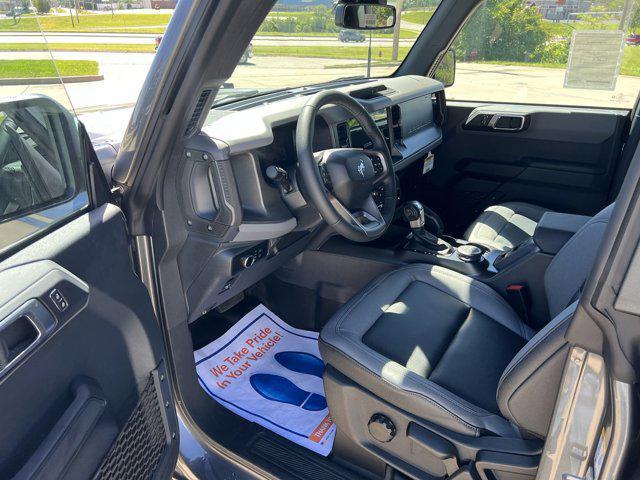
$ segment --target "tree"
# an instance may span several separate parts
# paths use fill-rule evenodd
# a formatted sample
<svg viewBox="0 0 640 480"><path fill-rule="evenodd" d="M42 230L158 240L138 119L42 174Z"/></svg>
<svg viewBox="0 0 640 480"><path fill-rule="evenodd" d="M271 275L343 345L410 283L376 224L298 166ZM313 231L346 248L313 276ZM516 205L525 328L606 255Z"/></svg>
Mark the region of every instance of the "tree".
<svg viewBox="0 0 640 480"><path fill-rule="evenodd" d="M543 27L542 18L537 8L528 6L521 0L487 0L485 7L478 11L462 30L455 47L461 58L467 58L474 52L473 56L480 60L497 61L529 61L534 59L537 51L541 49L549 39L547 33Z"/></svg>
<svg viewBox="0 0 640 480"><path fill-rule="evenodd" d="M35 0L34 5L38 13L42 14L46 14L50 12L51 8L51 5L49 0Z"/></svg>

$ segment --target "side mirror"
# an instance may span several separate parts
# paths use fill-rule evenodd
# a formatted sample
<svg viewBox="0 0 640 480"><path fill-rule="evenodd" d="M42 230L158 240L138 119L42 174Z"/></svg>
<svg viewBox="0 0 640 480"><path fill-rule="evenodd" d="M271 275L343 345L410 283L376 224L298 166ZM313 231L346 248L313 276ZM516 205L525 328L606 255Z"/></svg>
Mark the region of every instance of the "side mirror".
<svg viewBox="0 0 640 480"><path fill-rule="evenodd" d="M446 88L454 84L456 71L456 57L455 50L451 48L444 54L434 72L434 79L435 79L443 83Z"/></svg>
<svg viewBox="0 0 640 480"><path fill-rule="evenodd" d="M335 22L337 26L348 29L363 30L371 30L386 29L394 27L396 20L396 9L394 6L377 4L362 4L340 3L336 6L335 15Z"/></svg>

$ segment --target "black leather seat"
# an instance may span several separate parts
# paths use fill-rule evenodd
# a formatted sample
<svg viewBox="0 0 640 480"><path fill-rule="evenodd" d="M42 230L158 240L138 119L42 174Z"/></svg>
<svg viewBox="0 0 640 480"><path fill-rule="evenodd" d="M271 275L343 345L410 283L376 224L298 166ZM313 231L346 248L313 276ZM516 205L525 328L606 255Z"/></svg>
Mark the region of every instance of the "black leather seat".
<svg viewBox="0 0 640 480"><path fill-rule="evenodd" d="M478 244L497 250L504 250L511 249L533 236L537 225L545 213L552 210L532 204L520 202L511 202L488 207L467 229L464 238L470 242Z"/></svg>
<svg viewBox="0 0 640 480"><path fill-rule="evenodd" d="M322 330L320 338L321 354L328 365L372 396L390 404L408 415L462 434L473 436L489 435L518 438L524 433L542 438L546 435L554 404L568 347L564 339L564 333L576 305L580 290L592 266L612 209L611 205L585 224L556 255L545 275L545 287L552 321L537 333L523 322L504 299L488 286L476 280L440 267L418 264L399 268L373 281L343 307ZM343 395L327 384L327 397L331 413L339 428L349 435L362 412L346 411Z"/></svg>

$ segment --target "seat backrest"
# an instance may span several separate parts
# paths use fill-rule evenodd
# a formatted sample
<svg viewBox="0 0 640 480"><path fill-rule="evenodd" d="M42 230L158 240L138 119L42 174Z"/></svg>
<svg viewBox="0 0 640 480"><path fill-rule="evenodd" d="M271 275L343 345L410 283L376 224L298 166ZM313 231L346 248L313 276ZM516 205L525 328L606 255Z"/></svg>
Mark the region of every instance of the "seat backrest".
<svg viewBox="0 0 640 480"><path fill-rule="evenodd" d="M581 290L593 265L613 208L613 203L596 215L590 220L576 233L556 255L546 271L544 280L550 318L554 318L570 304L578 298Z"/></svg>
<svg viewBox="0 0 640 480"><path fill-rule="evenodd" d="M545 437L553 411L569 346L564 336L577 305L581 290L592 268L613 209L613 203L600 212L586 223L567 243L558 253L547 269L545 276L545 289L552 321L535 335L521 350L505 369L499 383L497 391L497 402L502 414L525 431L541 438Z"/></svg>

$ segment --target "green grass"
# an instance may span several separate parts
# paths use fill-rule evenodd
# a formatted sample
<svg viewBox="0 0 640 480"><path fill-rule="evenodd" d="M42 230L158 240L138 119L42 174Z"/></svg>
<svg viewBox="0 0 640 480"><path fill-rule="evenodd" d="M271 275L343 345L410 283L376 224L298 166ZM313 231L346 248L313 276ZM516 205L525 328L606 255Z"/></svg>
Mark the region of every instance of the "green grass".
<svg viewBox="0 0 640 480"><path fill-rule="evenodd" d="M80 18L80 23L75 23L75 16L73 27L69 16L42 16L38 19L34 16L21 16L16 24L12 18L0 18L0 32L25 32L29 31L62 32L151 33L163 34L171 17L170 14L106 14L81 13ZM257 35L272 36L310 36L337 37L337 33L327 32L301 32L297 33L281 32L258 32ZM419 33L408 29L401 29L401 38L416 38ZM308 12L289 12L281 15L300 17L309 14ZM374 33L374 37L391 37L392 34Z"/></svg>
<svg viewBox="0 0 640 480"><path fill-rule="evenodd" d="M63 31L86 32L113 32L158 33L164 32L171 17L170 14L89 14L81 13L80 22L72 25L70 16L42 16L37 19L32 16L26 16L19 18L16 24L12 18L0 18L0 31L39 31L38 20L42 31L48 32Z"/></svg>
<svg viewBox="0 0 640 480"><path fill-rule="evenodd" d="M620 74L630 76L640 76L640 47L628 46L624 48L623 53ZM521 62L499 61L484 61L476 63L479 63L508 66L523 66L562 69L566 69L566 63L543 63Z"/></svg>
<svg viewBox="0 0 640 480"><path fill-rule="evenodd" d="M46 51L50 50L55 51L88 52L110 52L133 53L153 53L155 50L155 44L110 44L88 43L49 43L48 47L42 43L0 43L0 51L10 51L14 52L27 51Z"/></svg>
<svg viewBox="0 0 640 480"><path fill-rule="evenodd" d="M339 33L331 32L297 32L293 33L289 32L272 32L258 31L255 36L271 36L278 37L276 36L306 37L330 37L337 38ZM401 28L400 33L400 38L407 39L417 38L420 32L408 29ZM393 38L393 33L373 33L373 38ZM365 35L368 36L368 35L365 31Z"/></svg>
<svg viewBox="0 0 640 480"><path fill-rule="evenodd" d="M406 20L407 22L424 25L429 21L433 14L435 10L423 11L407 11L403 12L402 16L402 20Z"/></svg>
<svg viewBox="0 0 640 480"><path fill-rule="evenodd" d="M270 17L274 18L281 17L281 18L288 17L298 17L296 18L311 16L313 12L301 11L293 11L289 12L285 11L276 12L270 11L267 16Z"/></svg>
<svg viewBox="0 0 640 480"><path fill-rule="evenodd" d="M57 74L53 61L49 60L0 60L0 78L24 78L47 77L55 77ZM62 76L97 75L99 73L98 62L90 60L58 60L56 64Z"/></svg>
<svg viewBox="0 0 640 480"><path fill-rule="evenodd" d="M253 47L255 56L285 56L296 57L319 58L346 59L353 59L366 60L368 55L368 47L360 46L346 46L342 47L322 46L258 46ZM372 50L372 59L375 61L391 61L392 47L374 47ZM400 59L404 57L408 53L409 47L400 47L399 52Z"/></svg>
<svg viewBox="0 0 640 480"><path fill-rule="evenodd" d="M621 74L626 75L636 76L640 76L640 47L634 46L628 46L624 48L621 66Z"/></svg>
<svg viewBox="0 0 640 480"><path fill-rule="evenodd" d="M558 23L546 20L543 20L542 24L544 30L548 32L553 37L560 37L571 38L573 30L588 30L592 29L601 30L614 30L618 27L616 23L601 23L595 26L585 21L577 21L569 23L564 23L562 22Z"/></svg>

